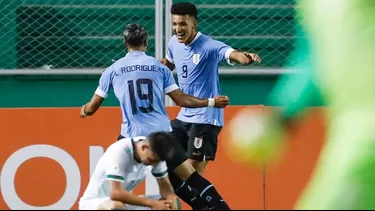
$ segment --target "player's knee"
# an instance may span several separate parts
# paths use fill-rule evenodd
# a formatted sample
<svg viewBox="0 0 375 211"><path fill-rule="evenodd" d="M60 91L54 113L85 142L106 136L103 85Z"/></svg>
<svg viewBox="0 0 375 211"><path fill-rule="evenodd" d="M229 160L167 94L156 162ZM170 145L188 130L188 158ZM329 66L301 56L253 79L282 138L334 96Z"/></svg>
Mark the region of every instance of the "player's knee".
<svg viewBox="0 0 375 211"><path fill-rule="evenodd" d="M177 167L176 167L174 171L181 179L185 181L196 171L194 167L193 167L189 161L190 160L187 160L181 164Z"/></svg>
<svg viewBox="0 0 375 211"><path fill-rule="evenodd" d="M206 167L208 163L208 161L200 161L189 159L189 161L193 167L198 173L202 175L203 174Z"/></svg>
<svg viewBox="0 0 375 211"><path fill-rule="evenodd" d="M98 210L124 210L126 209L125 205L121 202L117 201L108 201L105 203L103 203L98 206Z"/></svg>

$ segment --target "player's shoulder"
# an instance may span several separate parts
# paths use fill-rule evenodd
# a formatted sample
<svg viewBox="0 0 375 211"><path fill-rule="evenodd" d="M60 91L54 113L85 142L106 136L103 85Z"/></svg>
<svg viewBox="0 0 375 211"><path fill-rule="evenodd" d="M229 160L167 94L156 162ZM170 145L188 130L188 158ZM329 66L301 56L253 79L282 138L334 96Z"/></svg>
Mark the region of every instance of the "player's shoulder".
<svg viewBox="0 0 375 211"><path fill-rule="evenodd" d="M117 71L115 70L117 69L119 69L117 68L122 67L125 61L125 57L123 57L115 61L102 72L105 73L103 72L110 73Z"/></svg>
<svg viewBox="0 0 375 211"><path fill-rule="evenodd" d="M113 73L114 71L114 66L115 68L114 64L111 64L111 65L104 69L101 74L109 74L109 75Z"/></svg>
<svg viewBox="0 0 375 211"><path fill-rule="evenodd" d="M130 138L123 138L111 144L107 149L107 153L115 155L115 154L119 154L119 153L123 154L124 152L126 153L130 153L130 150L131 152L133 146L132 143L132 139Z"/></svg>
<svg viewBox="0 0 375 211"><path fill-rule="evenodd" d="M176 35L172 35L172 36L169 41L169 45L170 44L178 43L177 36Z"/></svg>
<svg viewBox="0 0 375 211"><path fill-rule="evenodd" d="M149 56L150 62L150 64L156 65L158 68L156 69L160 72L164 72L165 70L169 70L167 66L163 64L160 60L156 59L155 57Z"/></svg>
<svg viewBox="0 0 375 211"><path fill-rule="evenodd" d="M200 40L199 40L201 44L206 45L210 45L215 44L219 42L222 42L220 41L216 39L215 39L209 35L208 35L201 33L200 38Z"/></svg>

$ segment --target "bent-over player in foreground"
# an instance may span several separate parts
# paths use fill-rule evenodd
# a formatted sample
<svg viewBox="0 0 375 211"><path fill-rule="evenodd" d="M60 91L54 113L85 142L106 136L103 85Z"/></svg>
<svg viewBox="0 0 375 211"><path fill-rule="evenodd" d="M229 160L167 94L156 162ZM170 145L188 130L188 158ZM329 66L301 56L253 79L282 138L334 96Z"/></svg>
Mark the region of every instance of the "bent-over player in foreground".
<svg viewBox="0 0 375 211"><path fill-rule="evenodd" d="M123 58L117 61L104 71L99 81L99 85L91 101L82 107L81 117L89 116L94 114L112 89L119 101L123 116L120 138L127 137L146 136L155 131L171 131L171 124L164 105L164 98L167 93L177 105L185 107L214 107L223 108L228 104L229 100L226 96L218 96L207 99L203 99L191 96L182 92L176 84L173 76L170 70L164 65L154 58L145 54L147 46L147 32L145 28L137 24L131 24L126 27L124 34L125 43L129 53ZM199 196L188 190L188 197L179 195L181 199L191 206L194 210L203 209L207 207L218 209L228 209L227 205L211 183L196 172L194 168L188 160L185 152L177 141L173 139L175 153L172 158L166 160L168 166L169 174L173 177L177 177L179 181L184 181L199 192ZM177 193L180 188L181 183L179 186L174 186Z"/></svg>
<svg viewBox="0 0 375 211"><path fill-rule="evenodd" d="M169 181L167 167L164 161L168 156L172 156L174 152L172 146L173 138L169 133L163 132L155 132L146 137L124 138L112 144L103 155L98 162L94 172L84 193L79 202L79 210L107 210L118 209L141 210L153 209L158 210L177 209L177 198ZM161 196L150 196L142 197L131 193L145 178L150 171L156 178L158 183Z"/></svg>

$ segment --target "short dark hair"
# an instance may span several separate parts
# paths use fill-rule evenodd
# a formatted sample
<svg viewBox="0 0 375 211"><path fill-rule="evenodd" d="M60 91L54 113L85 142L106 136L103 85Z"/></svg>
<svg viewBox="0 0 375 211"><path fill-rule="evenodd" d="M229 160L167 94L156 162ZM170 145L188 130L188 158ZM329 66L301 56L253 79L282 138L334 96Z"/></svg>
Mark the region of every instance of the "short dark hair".
<svg viewBox="0 0 375 211"><path fill-rule="evenodd" d="M193 3L189 2L182 2L180 3L176 3L172 5L171 10L171 14L174 15L187 15L192 16L197 19L198 13L196 6Z"/></svg>
<svg viewBox="0 0 375 211"><path fill-rule="evenodd" d="M144 27L139 24L128 24L125 29L124 34L125 43L129 45L138 47L139 46L146 45L146 42L148 38L148 33L145 27Z"/></svg>
<svg viewBox="0 0 375 211"><path fill-rule="evenodd" d="M174 138L170 133L166 132L155 132L150 134L147 138L150 145L152 151L163 161L172 157L174 153L174 147L173 143L175 142Z"/></svg>

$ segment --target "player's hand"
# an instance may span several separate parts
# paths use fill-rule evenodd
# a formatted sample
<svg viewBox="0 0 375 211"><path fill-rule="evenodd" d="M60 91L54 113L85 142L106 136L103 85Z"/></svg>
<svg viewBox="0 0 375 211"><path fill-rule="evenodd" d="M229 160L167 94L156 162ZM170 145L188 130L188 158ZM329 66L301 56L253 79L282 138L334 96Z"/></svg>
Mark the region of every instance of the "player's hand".
<svg viewBox="0 0 375 211"><path fill-rule="evenodd" d="M171 205L171 209L174 210L179 210L178 202L178 198L173 198L175 199L172 199Z"/></svg>
<svg viewBox="0 0 375 211"><path fill-rule="evenodd" d="M253 63L254 61L258 63L261 63L261 59L259 55L254 53L244 52L244 55L251 60L249 64Z"/></svg>
<svg viewBox="0 0 375 211"><path fill-rule="evenodd" d="M215 100L215 105L214 107L218 108L222 108L226 107L229 103L229 98L226 96L218 96L214 98Z"/></svg>
<svg viewBox="0 0 375 211"><path fill-rule="evenodd" d="M171 210L172 208L172 201L170 200L159 200L157 201L153 201L151 204L151 209L154 210Z"/></svg>
<svg viewBox="0 0 375 211"><path fill-rule="evenodd" d="M87 117L87 115L85 113L84 108L85 110L85 106L84 104L81 108L80 113L80 117L83 118Z"/></svg>

